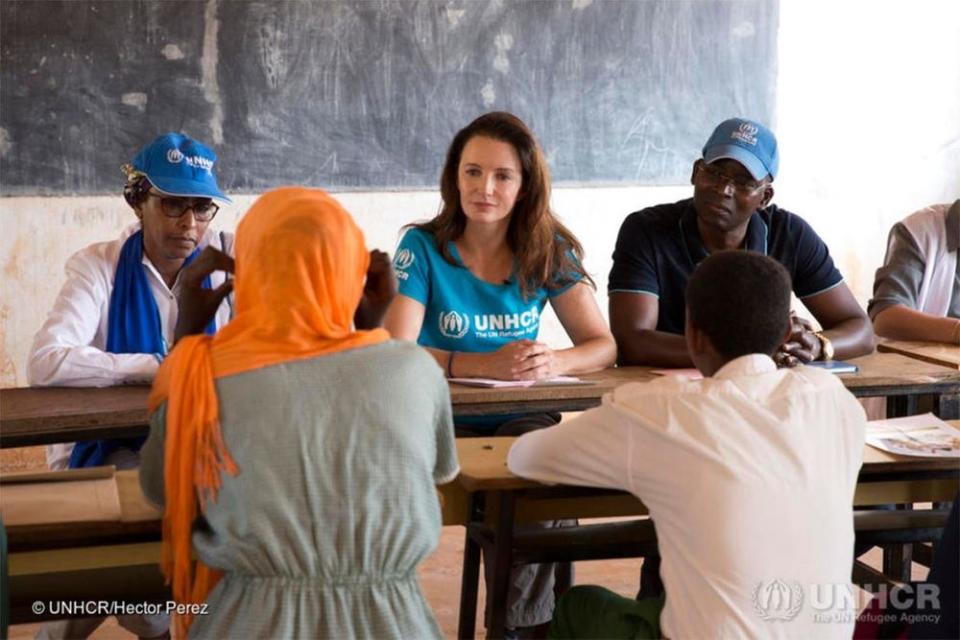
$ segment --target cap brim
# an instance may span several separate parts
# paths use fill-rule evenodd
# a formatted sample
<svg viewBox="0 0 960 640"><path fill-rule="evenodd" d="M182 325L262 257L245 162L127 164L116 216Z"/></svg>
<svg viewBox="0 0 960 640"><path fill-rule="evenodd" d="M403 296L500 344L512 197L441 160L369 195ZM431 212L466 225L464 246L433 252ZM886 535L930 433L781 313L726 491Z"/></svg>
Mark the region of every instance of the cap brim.
<svg viewBox="0 0 960 640"><path fill-rule="evenodd" d="M151 184L159 191L168 195L180 197L205 197L222 201L228 203L233 202L214 185L190 180L185 180L169 178L154 178L147 173L147 177Z"/></svg>
<svg viewBox="0 0 960 640"><path fill-rule="evenodd" d="M704 161L709 164L721 159L731 159L736 161L743 165L756 180L762 180L767 177L770 173L760 160L754 155L742 147L734 145L719 145L710 149L704 156Z"/></svg>

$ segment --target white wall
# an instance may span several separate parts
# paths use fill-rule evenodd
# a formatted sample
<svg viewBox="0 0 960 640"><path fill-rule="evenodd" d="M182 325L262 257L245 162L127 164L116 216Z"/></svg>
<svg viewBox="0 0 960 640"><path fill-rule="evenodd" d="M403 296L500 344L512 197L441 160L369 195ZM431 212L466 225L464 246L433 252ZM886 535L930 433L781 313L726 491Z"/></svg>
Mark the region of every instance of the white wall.
<svg viewBox="0 0 960 640"><path fill-rule="evenodd" d="M842 1L834 0L782 0L779 39L778 120L776 127L783 154L776 201L805 217L826 240L861 302L869 297L874 270L881 263L890 224L927 204L952 201L960 196L960 2L953 0Z"/></svg>
<svg viewBox="0 0 960 640"><path fill-rule="evenodd" d="M882 260L887 230L894 221L927 204L960 198L960 1L900 0L896 2L781 0L777 118L772 124L779 137L782 161L775 202L807 218L827 242L854 293L864 305L869 297L874 271ZM64 261L72 252L92 242L112 238L134 218L120 196L72 198L0 198L0 387L26 384L24 366L32 335L42 322L62 282ZM585 245L587 270L597 279L599 305L606 314L606 281L614 240L623 217L635 209L688 196L690 187L632 188L554 190L554 208ZM343 193L339 197L365 230L369 245L393 250L401 225L433 215L439 205L437 192ZM231 231L254 196L237 196L234 205L221 213L216 223ZM566 340L554 319L546 318L542 338L559 346ZM734 114L717 114L717 121Z"/></svg>

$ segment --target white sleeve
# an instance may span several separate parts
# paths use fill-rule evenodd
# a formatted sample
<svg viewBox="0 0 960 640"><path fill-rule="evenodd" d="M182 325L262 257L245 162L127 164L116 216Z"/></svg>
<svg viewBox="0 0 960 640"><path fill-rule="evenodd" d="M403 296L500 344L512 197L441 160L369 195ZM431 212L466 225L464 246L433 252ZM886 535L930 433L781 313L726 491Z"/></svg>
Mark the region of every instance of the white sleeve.
<svg viewBox="0 0 960 640"><path fill-rule="evenodd" d="M112 354L92 346L101 321L101 315L109 306L109 282L103 274L98 274L92 258L80 252L68 260L66 267L67 279L45 323L35 337L27 363L28 382L35 386L107 386L125 383L151 382L160 364L153 354Z"/></svg>
<svg viewBox="0 0 960 640"><path fill-rule="evenodd" d="M523 435L515 442L508 453L507 466L515 474L544 482L618 489L629 489L629 440L630 430L623 416L609 405L607 395L601 406L587 411L577 417L550 428L534 431Z"/></svg>

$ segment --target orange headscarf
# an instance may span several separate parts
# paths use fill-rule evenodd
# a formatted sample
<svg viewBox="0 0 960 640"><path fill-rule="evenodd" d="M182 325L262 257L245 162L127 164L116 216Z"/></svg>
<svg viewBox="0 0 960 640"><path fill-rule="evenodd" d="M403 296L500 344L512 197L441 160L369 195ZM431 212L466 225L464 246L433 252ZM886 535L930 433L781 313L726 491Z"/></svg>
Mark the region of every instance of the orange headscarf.
<svg viewBox="0 0 960 640"><path fill-rule="evenodd" d="M220 432L214 379L281 363L309 358L386 341L390 337L385 330L355 331L352 326L354 313L361 298L369 257L361 230L338 202L322 190L288 187L268 192L257 200L238 226L236 246L235 318L214 336L192 336L181 340L159 370L148 403L151 413L166 400L165 484L166 506L163 519L163 545L161 567L179 603L202 603L223 574L191 559L191 528L200 508L205 510L207 501L215 499L224 471L236 476L238 469L225 446ZM185 633L193 618L189 616L177 618L179 632Z"/></svg>

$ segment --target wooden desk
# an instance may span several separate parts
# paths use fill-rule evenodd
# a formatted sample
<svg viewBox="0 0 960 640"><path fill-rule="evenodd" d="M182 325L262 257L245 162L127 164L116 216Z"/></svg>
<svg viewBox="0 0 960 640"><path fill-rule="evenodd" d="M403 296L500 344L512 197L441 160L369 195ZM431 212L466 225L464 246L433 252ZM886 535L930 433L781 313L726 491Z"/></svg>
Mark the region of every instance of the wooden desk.
<svg viewBox="0 0 960 640"><path fill-rule="evenodd" d="M960 346L934 342L898 341L885 341L878 344L878 352L896 353L924 361L955 369L960 370Z"/></svg>
<svg viewBox="0 0 960 640"><path fill-rule="evenodd" d="M95 600L133 602L164 602L173 599L159 569L162 513L146 500L140 489L137 471L119 471L116 475L121 506L121 520L114 522L72 523L68 525L38 525L8 527L10 595L12 623L34 623L52 617L33 613L31 606L35 601L47 602L57 600L84 601Z"/></svg>
<svg viewBox="0 0 960 640"><path fill-rule="evenodd" d="M115 472L121 509L120 521L72 523L68 525L58 524L39 524L8 527L8 544L11 552L35 551L73 547L97 546L160 541L162 531L160 519L163 513L145 499L140 488L138 474L135 469Z"/></svg>
<svg viewBox="0 0 960 640"><path fill-rule="evenodd" d="M120 522L83 523L67 527L39 525L9 528L11 593L15 621L39 621L28 609L34 600L69 599L108 599L161 602L170 597L157 568L160 555L160 513L141 494L136 471L118 471L117 475L122 511ZM493 532L497 549L494 571L509 571L511 541L516 523L554 519L646 515L646 507L635 497L625 492L566 486L548 486L513 475L506 466L506 455L514 438L469 438L456 441L462 472L456 481L440 487L444 525L467 526L461 599L461 635L470 633L475 614L479 574L480 548L471 534L480 528ZM855 497L856 506L952 500L960 486L960 460L915 458L895 455L867 447ZM505 598L494 599L494 606L501 621ZM498 627L491 625L490 632L495 635ZM960 420L951 422L960 429Z"/></svg>
<svg viewBox="0 0 960 640"><path fill-rule="evenodd" d="M148 428L147 398L150 386L121 386L104 388L68 388L64 387L0 389L0 448L48 444L90 439L127 437L146 435Z"/></svg>
<svg viewBox="0 0 960 640"><path fill-rule="evenodd" d="M467 514L458 637L473 637L477 600L481 540L491 545L486 561L492 563L493 584L504 587L490 589L491 622L487 637L503 637L506 612L506 586L512 565L513 541L516 524L555 519L646 515L647 510L638 498L625 492L565 486L548 486L513 475L506 466L506 456L515 438L470 438L457 441L461 472L456 484L441 490L452 505L465 498L468 507L457 512ZM960 489L960 459L916 458L891 454L865 445L864 459L854 499L854 506L952 501ZM950 423L960 430L960 419Z"/></svg>
<svg viewBox="0 0 960 640"><path fill-rule="evenodd" d="M101 389L52 388L0 389L0 447L28 446L86 439L124 437L147 434L146 403L148 387L126 386ZM451 385L451 400L455 416L488 415L522 412L577 411L598 405L604 393L623 383L649 381L655 377L648 367L623 367L581 376L595 383L587 386L570 386L488 389ZM860 367L860 373L839 376L844 384L857 397L884 396L891 398L911 398L921 394L933 394L939 396L940 414L945 419L960 418L960 371L894 353L876 353L852 361ZM891 403L891 415L904 415L910 411L909 405Z"/></svg>
<svg viewBox="0 0 960 640"><path fill-rule="evenodd" d="M530 387L522 388L480 388L454 384L450 385L452 403L455 415L489 415L519 413L578 411L599 405L603 395L620 385L631 382L646 382L660 377L651 373L651 367L619 367L588 374L583 374L577 377L594 384L586 385Z"/></svg>

